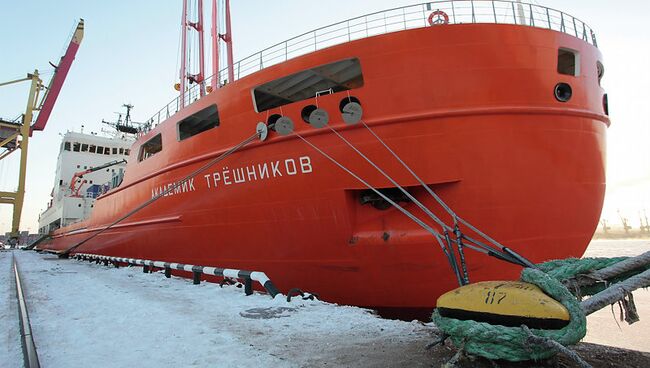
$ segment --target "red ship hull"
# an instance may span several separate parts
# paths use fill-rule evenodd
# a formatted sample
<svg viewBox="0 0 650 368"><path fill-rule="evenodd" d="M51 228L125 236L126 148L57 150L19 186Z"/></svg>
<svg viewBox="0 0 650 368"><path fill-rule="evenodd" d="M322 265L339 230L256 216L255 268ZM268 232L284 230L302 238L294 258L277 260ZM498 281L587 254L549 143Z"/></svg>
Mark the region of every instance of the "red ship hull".
<svg viewBox="0 0 650 368"><path fill-rule="evenodd" d="M494 238L534 262L583 255L597 225L605 191L605 135L609 120L604 112L596 65L602 57L596 48L576 38L555 31L512 25L469 24L416 29L367 38L318 51L265 69L220 88L164 122L135 143L122 185L99 198L89 220L58 230L43 248L60 252L80 242L164 189L252 134L257 123L276 113L293 118L297 132L377 188L394 187L328 129L314 129L299 118L303 107L315 103L313 98L257 114L251 101L251 89L268 81L336 60L359 58L363 72L364 86L348 92L364 106L363 120L457 213ZM319 293L324 300L344 304L405 310L416 308L432 309L438 296L458 284L435 238L394 208L379 210L359 201L359 194L367 188L294 135L282 136L272 132L268 140L251 144L195 177L191 186L162 198L74 250L78 252L263 271L283 293L294 287ZM330 113L331 125L441 218L450 219L416 181L362 125L346 126L339 115L339 102L347 96L346 91L318 97L318 105ZM471 281L517 278L521 268L469 250L466 254ZM178 142L175 123L215 102L219 107L220 127ZM575 50L580 54L581 75L576 77L557 73L557 55L559 47ZM162 132L163 151L139 163L136 155L142 143ZM558 102L552 91L558 82L570 83L574 91L570 102ZM411 202L404 207L423 218L423 213ZM244 181L223 178L245 172ZM255 169L267 163L268 178Z"/></svg>

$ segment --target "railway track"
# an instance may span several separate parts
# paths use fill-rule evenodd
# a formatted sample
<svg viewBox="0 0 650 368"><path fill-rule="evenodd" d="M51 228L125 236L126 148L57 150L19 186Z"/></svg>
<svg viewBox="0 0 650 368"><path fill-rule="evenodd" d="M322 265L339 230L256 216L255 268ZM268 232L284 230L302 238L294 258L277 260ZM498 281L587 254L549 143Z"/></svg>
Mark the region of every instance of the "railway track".
<svg viewBox="0 0 650 368"><path fill-rule="evenodd" d="M27 306L24 290L17 261L12 253L12 265L15 281L15 288L18 307L18 314L20 329L21 340L24 362L24 367L29 368L40 368L40 364L36 347L33 337Z"/></svg>

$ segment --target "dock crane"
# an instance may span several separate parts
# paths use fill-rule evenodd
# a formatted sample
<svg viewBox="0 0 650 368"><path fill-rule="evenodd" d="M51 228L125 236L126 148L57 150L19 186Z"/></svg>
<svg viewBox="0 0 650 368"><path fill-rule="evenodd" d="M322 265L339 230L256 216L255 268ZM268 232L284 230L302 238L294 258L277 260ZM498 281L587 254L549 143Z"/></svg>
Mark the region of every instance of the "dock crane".
<svg viewBox="0 0 650 368"><path fill-rule="evenodd" d="M13 245L18 243L20 221L24 200L27 157L29 139L34 131L40 131L44 130L60 92L83 38L84 32L84 20L81 19L76 28L65 52L55 67L54 74L47 88L43 83L37 70L23 78L6 82L0 84L2 86L28 81L32 82L26 108L22 117L14 121L7 121L0 119L0 161L17 150L21 151L17 191L13 192L0 191L0 204L8 204L13 205L13 215L11 231L9 237L9 243ZM38 114L32 126L32 121L36 110ZM45 92L40 96L41 91Z"/></svg>
<svg viewBox="0 0 650 368"><path fill-rule="evenodd" d="M76 197L80 197L79 191L84 183L86 183L86 180L82 180L84 175L94 172L116 165L128 162L124 159L116 160L94 167L81 171L74 173L72 177L70 182L69 189L71 190L72 196Z"/></svg>

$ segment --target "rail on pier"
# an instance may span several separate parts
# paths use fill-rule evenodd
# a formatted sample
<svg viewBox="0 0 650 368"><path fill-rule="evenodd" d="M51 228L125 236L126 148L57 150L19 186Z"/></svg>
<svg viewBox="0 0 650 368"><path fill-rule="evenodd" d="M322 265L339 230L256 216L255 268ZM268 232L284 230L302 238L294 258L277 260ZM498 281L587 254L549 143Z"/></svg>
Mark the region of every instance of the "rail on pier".
<svg viewBox="0 0 650 368"><path fill-rule="evenodd" d="M193 284L200 284L200 278L202 274L227 278L232 278L244 281L244 288L246 295L251 295L253 292L252 282L255 281L262 285L267 292L271 297L275 297L279 292L278 290L265 273L256 271L250 271L215 267L194 265L189 265L177 263L147 260L130 258L114 257L102 255L82 253L75 253L72 257L77 259L91 261L102 262L106 265L110 263L117 265L121 263L131 265L142 266L144 272L150 272L152 268L157 268L164 269L166 278L171 277L171 272L175 270L189 272L193 273Z"/></svg>

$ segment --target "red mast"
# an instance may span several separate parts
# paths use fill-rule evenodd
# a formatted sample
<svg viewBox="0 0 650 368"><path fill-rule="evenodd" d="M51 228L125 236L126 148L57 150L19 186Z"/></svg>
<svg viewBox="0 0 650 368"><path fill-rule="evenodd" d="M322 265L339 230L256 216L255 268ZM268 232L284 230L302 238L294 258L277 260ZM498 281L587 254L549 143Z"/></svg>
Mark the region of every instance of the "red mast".
<svg viewBox="0 0 650 368"><path fill-rule="evenodd" d="M218 21L218 17L217 0L212 0L211 40L212 42L211 46L212 48L212 76L211 83L212 91L219 87L219 46Z"/></svg>
<svg viewBox="0 0 650 368"><path fill-rule="evenodd" d="M183 7L181 27L182 27L181 65L180 74L180 86L179 90L180 94L180 106L181 108L185 106L184 94L186 89L185 78L186 80L186 69L187 47L187 28L186 24L187 16L187 0L183 0Z"/></svg>
<svg viewBox="0 0 650 368"><path fill-rule="evenodd" d="M225 8L226 6L225 13L226 18L225 21L226 33L224 36L224 40L226 44L227 50L228 74L228 82L231 83L234 81L233 55L232 40L231 24L230 7L230 0L225 0Z"/></svg>
<svg viewBox="0 0 650 368"><path fill-rule="evenodd" d="M204 51L203 0L196 0L196 21L191 20L188 11L188 0L183 0L182 35L182 55L180 75L180 104L181 108L185 106L185 93L188 88L186 82L200 84L199 91L201 98L205 93L204 82L205 76L204 72L205 68L204 61ZM187 45L188 41L188 30L193 30L197 32L199 45L198 56L198 70L195 74L191 74L188 70L187 62L190 56Z"/></svg>

